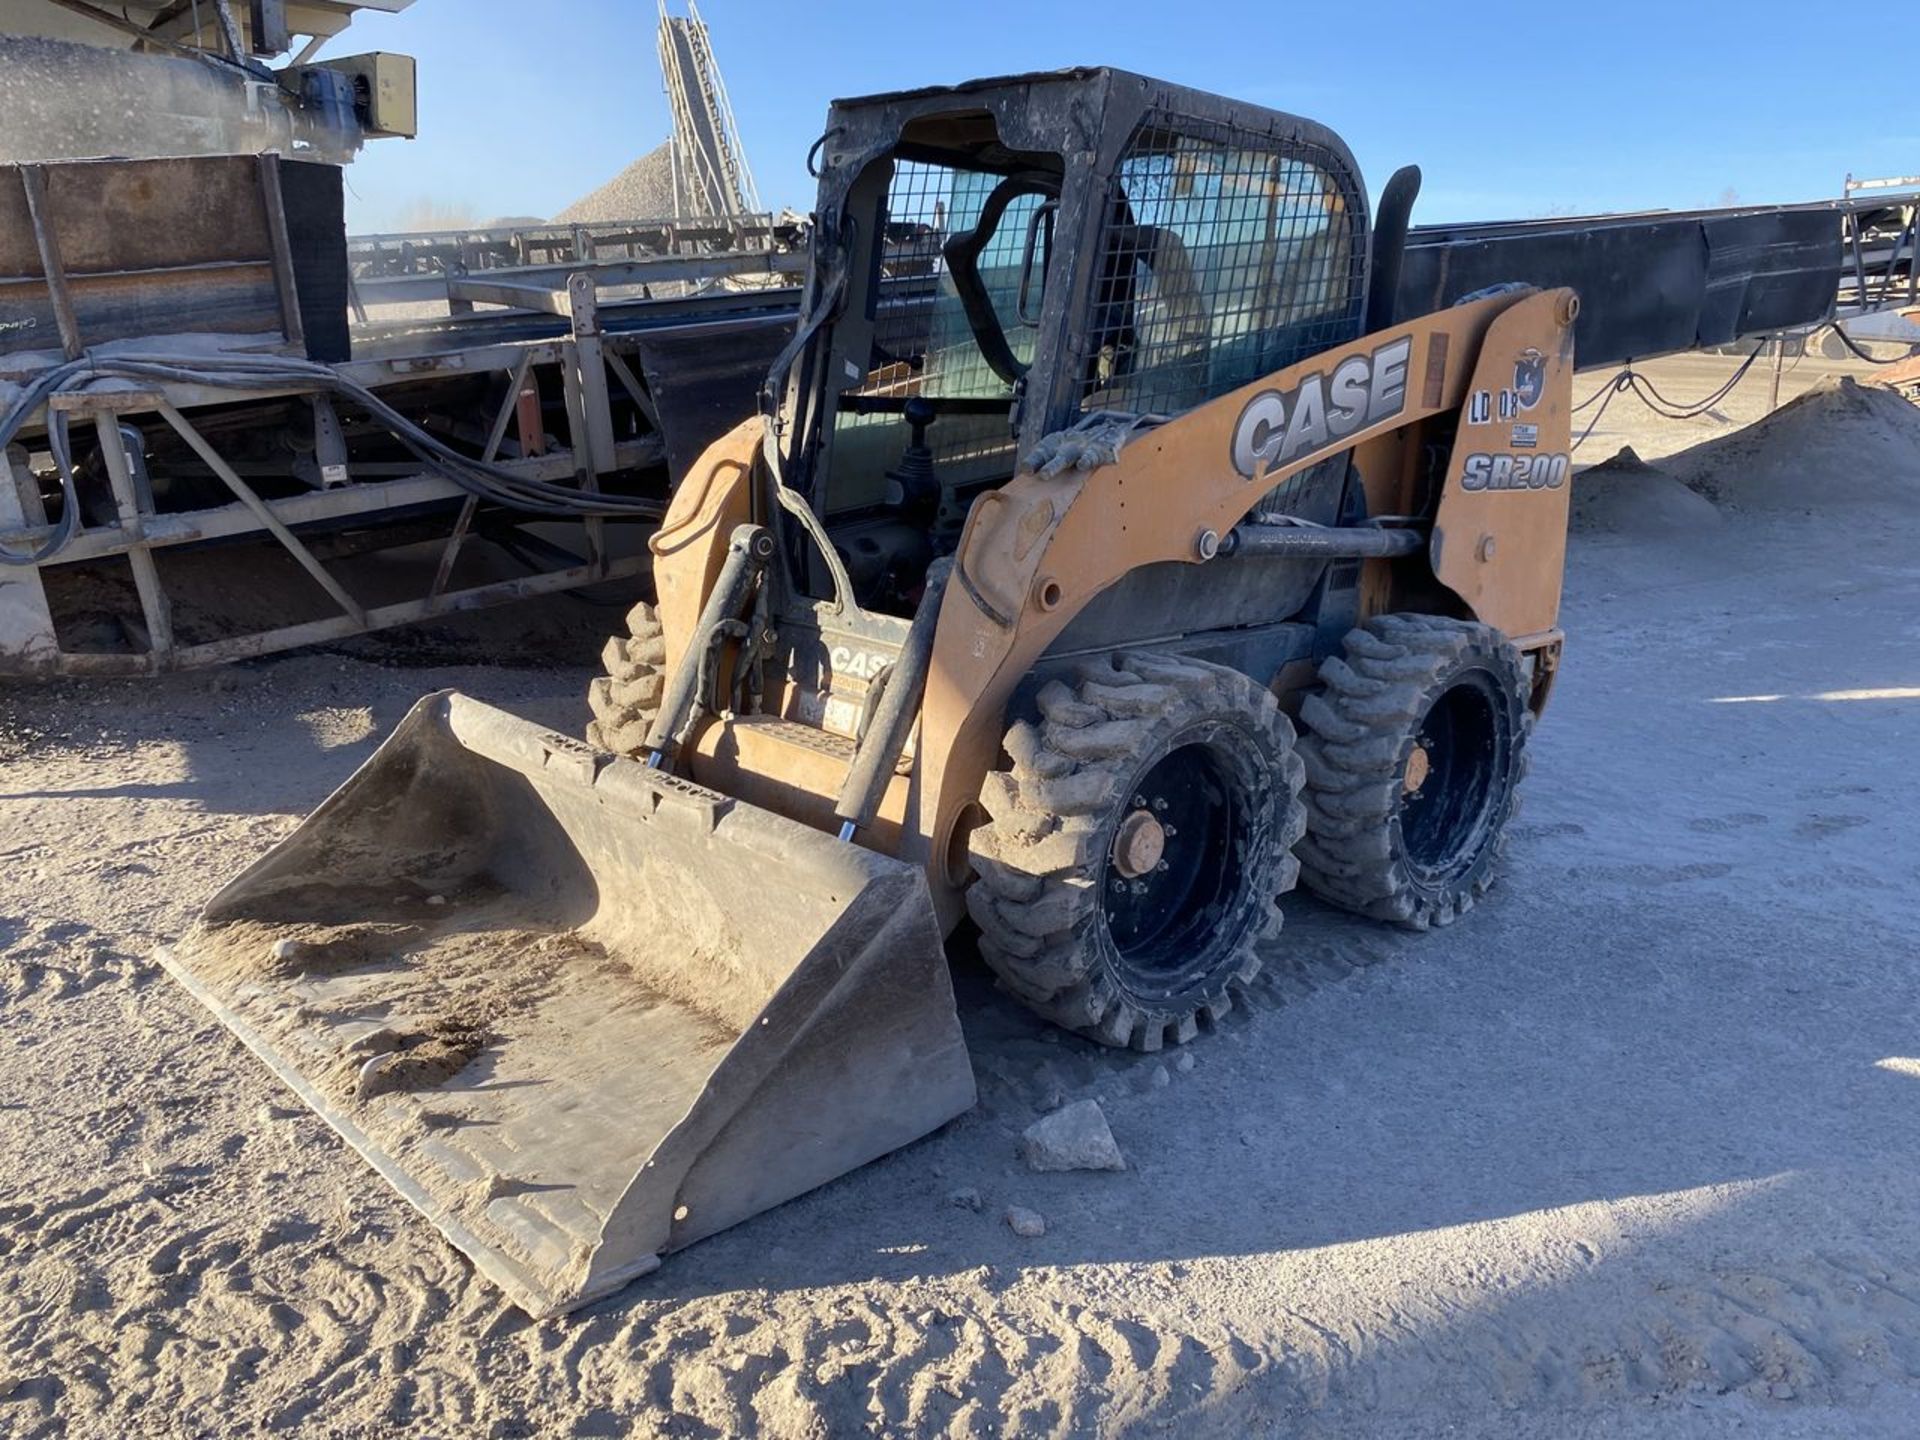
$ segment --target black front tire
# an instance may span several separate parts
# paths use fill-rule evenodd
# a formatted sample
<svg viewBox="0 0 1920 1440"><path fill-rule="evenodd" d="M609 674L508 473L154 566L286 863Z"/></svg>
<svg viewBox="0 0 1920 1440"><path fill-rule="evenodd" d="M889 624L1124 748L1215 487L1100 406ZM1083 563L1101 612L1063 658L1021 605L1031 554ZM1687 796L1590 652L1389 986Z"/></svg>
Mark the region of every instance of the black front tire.
<svg viewBox="0 0 1920 1440"><path fill-rule="evenodd" d="M1299 872L1292 850L1304 827L1303 773L1291 725L1267 690L1237 671L1184 657L1134 651L1083 669L1073 684L1051 681L1037 693L1038 718L1013 725L1003 744L1013 766L988 775L980 798L989 818L971 837L976 882L967 893L983 956L1007 990L1047 1019L1106 1044L1150 1051L1194 1038L1202 1024L1220 1020L1262 966L1259 947L1279 933L1279 896L1292 888Z"/></svg>
<svg viewBox="0 0 1920 1440"><path fill-rule="evenodd" d="M632 607L627 617L628 634L610 637L602 651L603 674L589 683L588 704L593 717L585 730L588 743L600 749L631 756L642 754L665 688L665 635L655 606L643 601Z"/></svg>

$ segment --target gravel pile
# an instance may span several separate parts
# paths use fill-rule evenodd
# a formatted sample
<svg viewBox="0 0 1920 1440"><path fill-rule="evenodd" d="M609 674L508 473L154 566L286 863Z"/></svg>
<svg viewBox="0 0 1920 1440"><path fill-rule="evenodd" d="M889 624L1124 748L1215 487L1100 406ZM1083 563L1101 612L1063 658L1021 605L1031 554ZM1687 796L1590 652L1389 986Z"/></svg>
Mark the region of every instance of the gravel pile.
<svg viewBox="0 0 1920 1440"><path fill-rule="evenodd" d="M659 147L644 155L607 183L570 205L555 216L557 223L596 223L614 221L665 218L676 214L670 145L663 142Z"/></svg>

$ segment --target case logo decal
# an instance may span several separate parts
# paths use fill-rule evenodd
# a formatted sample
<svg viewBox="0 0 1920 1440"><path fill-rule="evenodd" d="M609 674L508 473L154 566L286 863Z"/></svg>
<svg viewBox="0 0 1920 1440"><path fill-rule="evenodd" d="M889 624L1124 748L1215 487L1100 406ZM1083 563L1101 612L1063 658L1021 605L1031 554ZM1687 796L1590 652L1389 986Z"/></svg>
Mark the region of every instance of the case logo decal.
<svg viewBox="0 0 1920 1440"><path fill-rule="evenodd" d="M1292 391L1261 390L1247 403L1233 429L1230 459L1238 473L1251 481L1302 458L1337 445L1360 430L1401 414L1406 407L1408 366L1413 339L1406 337L1385 344L1368 355L1348 357L1328 374L1307 374Z"/></svg>

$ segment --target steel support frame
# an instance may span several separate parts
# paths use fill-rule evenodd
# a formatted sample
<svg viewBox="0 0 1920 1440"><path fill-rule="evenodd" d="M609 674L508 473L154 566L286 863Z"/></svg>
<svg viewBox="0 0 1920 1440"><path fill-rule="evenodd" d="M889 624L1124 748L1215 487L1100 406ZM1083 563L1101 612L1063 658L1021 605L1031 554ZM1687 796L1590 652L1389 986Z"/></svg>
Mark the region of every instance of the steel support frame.
<svg viewBox="0 0 1920 1440"><path fill-rule="evenodd" d="M798 218L765 211L725 217L666 216L580 223L558 223L421 232L361 234L350 238L350 259L356 279L444 273L461 263L472 269L596 260L604 256L632 259L653 255L704 253L719 249L780 249L795 244L805 224Z"/></svg>
<svg viewBox="0 0 1920 1440"><path fill-rule="evenodd" d="M49 404L94 425L116 508L113 526L82 527L57 559L30 570L8 572L0 636L0 674L138 675L228 662L645 572L645 554L608 560L600 519L584 521L588 554L585 563L460 589L449 588L453 570L478 512L477 501L466 495L425 597L371 608L356 600L294 531L294 526L361 515L370 516L464 496L453 482L428 472L383 482L353 481L278 500L260 496L183 412L197 403L306 393L296 390L202 394L194 385L155 388L85 391L55 396ZM497 369L505 373L506 388L483 451L485 459L549 481L573 478L589 491L598 489L600 473L644 464L655 453L649 440L617 442L613 436L601 336L590 317L590 343L583 356L577 339L503 347L447 359L449 370ZM194 646L176 643L171 605L155 559L158 551L210 539L270 535L332 599L340 614ZM117 557L128 559L140 604L144 652L128 655L67 652L58 647L42 574L47 567ZM140 485L121 429L128 416L157 415L236 498L232 505L176 514L155 514L150 491ZM539 418L522 400L535 366L544 362L562 367L576 448L545 453L545 437L525 433ZM44 541L47 530L36 487L9 459L0 497L0 540L19 550ZM521 424L521 459L499 462L499 452L515 419Z"/></svg>
<svg viewBox="0 0 1920 1440"><path fill-rule="evenodd" d="M93 408L93 418L116 506L119 528L129 541L127 553L142 609L149 663L153 669L169 668L174 645L170 602L161 582L152 548L146 543L144 533L145 507L135 485L120 426L121 411L108 403ZM132 398L137 402L145 398L137 393Z"/></svg>
<svg viewBox="0 0 1920 1440"><path fill-rule="evenodd" d="M1850 186L1848 198L1843 202L1843 232L1847 269L1841 285L1839 313L1843 316L1920 303L1920 191L1904 191L1873 194L1861 187ZM1905 219L1882 258L1868 255L1868 241L1862 225L1862 215L1891 208L1905 210ZM1887 243L1883 238L1874 242L1876 250Z"/></svg>
<svg viewBox="0 0 1920 1440"><path fill-rule="evenodd" d="M750 252L744 253L507 270L446 277L437 283L451 303L470 307L477 302L564 316L569 313L569 296L576 281L586 276L595 286L609 289L744 278L800 278L808 266L805 255L797 252Z"/></svg>
<svg viewBox="0 0 1920 1440"><path fill-rule="evenodd" d="M800 227L766 214L728 219L669 220L608 225L448 233L443 235L358 237L350 241L352 303L364 314L365 306L447 299L455 313L469 313L476 295L461 288L484 281L525 289L561 290L572 274L590 270L604 274L602 284L655 285L770 273L798 279L806 267Z"/></svg>

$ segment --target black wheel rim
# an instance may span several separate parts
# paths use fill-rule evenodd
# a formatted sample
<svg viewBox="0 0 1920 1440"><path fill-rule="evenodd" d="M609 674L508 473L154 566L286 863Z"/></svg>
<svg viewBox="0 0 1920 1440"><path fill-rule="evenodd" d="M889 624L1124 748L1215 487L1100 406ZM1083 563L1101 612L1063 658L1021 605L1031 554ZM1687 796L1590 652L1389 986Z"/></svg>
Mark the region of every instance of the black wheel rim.
<svg viewBox="0 0 1920 1440"><path fill-rule="evenodd" d="M1398 817L1402 844L1408 861L1417 876L1430 883L1444 883L1472 869L1494 837L1496 816L1505 788L1513 740L1512 717L1493 676L1482 669L1458 676L1435 700L1419 724L1409 759L1423 751L1427 768L1417 787L1403 790Z"/></svg>
<svg viewBox="0 0 1920 1440"><path fill-rule="evenodd" d="M1139 993L1167 994L1198 968L1218 942L1217 929L1232 918L1234 897L1242 886L1251 836L1247 800L1231 765L1214 745L1200 742L1178 745L1148 767L1121 798L1121 810L1107 830L1103 886L1103 912L1121 981ZM1139 809L1146 809L1167 833L1160 864L1139 876L1125 875L1112 854L1112 837L1122 820Z"/></svg>

